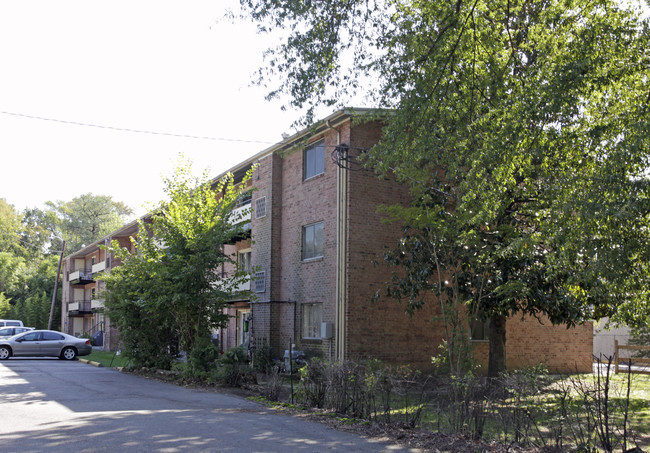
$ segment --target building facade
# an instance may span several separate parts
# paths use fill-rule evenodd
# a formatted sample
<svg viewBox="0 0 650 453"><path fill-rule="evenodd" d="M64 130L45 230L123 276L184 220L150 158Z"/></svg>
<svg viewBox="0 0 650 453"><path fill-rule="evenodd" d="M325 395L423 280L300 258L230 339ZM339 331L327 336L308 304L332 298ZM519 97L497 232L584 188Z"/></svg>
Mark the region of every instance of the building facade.
<svg viewBox="0 0 650 453"><path fill-rule="evenodd" d="M112 326L109 318L103 314L104 301L101 293L105 287L102 276L121 263L102 247L110 245L113 240L117 241L121 246L133 250L132 237L136 237L138 232L138 222L133 222L86 247L73 253L65 258L62 263L62 311L61 328L63 332L79 337L88 337L92 339L94 345L102 347L107 350L116 350L120 348L118 331Z"/></svg>
<svg viewBox="0 0 650 453"><path fill-rule="evenodd" d="M405 312L405 307L395 300L384 297L374 301L373 297L389 280L393 270L383 263L383 253L395 245L401 233L401 224L387 223L378 210L379 205L408 204L408 189L389 178L381 178L360 166L358 157L379 141L382 123L375 121L356 121L363 110L343 110L265 150L230 170L236 180L253 167L251 196L243 199L240 208L250 222L250 235L223 246L242 268L249 270L252 278L241 288L250 290L252 297L231 302L226 310L232 320L215 334L221 351L243 344L253 349L265 345L278 360L291 345L309 355L335 360L376 358L391 364L408 364L424 369L431 367L431 358L439 354L446 330L440 320L439 305L433 301L410 317ZM513 319L507 325L507 365L513 368L536 365L542 361L552 371L590 371L592 359L592 325L569 329L551 326L535 319ZM70 289L64 295L64 324L70 332L86 331L98 322L109 323L93 314L92 291L100 291L102 281L66 280ZM93 260L105 259L99 250L90 247L67 257L68 269L87 268ZM478 339L473 345L476 359L487 364L487 343ZM91 310L77 313L71 309L82 293ZM135 233L126 227L122 235L116 234L113 238L125 238ZM234 270L225 267L219 271L225 275Z"/></svg>

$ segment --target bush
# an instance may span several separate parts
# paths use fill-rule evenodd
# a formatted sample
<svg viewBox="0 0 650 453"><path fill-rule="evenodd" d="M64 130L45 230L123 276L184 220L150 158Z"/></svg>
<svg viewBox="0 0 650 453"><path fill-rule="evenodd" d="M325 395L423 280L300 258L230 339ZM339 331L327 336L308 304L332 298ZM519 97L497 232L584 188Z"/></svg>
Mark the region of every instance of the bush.
<svg viewBox="0 0 650 453"><path fill-rule="evenodd" d="M205 373L215 368L218 355L218 349L212 342L209 337L201 337L195 341L194 346L188 357L188 362L185 371L191 377L204 377Z"/></svg>
<svg viewBox="0 0 650 453"><path fill-rule="evenodd" d="M238 347L230 348L224 353L219 360L219 366L217 372L217 378L226 385L234 387L240 387L245 384L255 383L256 379L254 370L249 365L247 351L242 345Z"/></svg>

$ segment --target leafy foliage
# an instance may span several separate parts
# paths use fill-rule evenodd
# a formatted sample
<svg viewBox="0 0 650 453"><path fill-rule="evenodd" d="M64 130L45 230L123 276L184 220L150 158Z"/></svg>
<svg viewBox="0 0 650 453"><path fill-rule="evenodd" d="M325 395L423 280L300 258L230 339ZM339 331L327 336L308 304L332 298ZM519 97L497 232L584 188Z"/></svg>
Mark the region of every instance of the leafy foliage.
<svg viewBox="0 0 650 453"><path fill-rule="evenodd" d="M406 277L393 281L392 294L408 299L412 310L422 305L420 292L433 290L442 298L451 292L472 311L490 319L490 373L494 375L505 366L505 319L517 313L547 317L554 323L572 325L603 316L634 324L648 318L650 189L647 171L649 162L650 102L650 37L648 22L613 0L559 0L387 1L312 2L241 0L245 10L264 27L284 25L290 31L284 44L272 52L268 72L278 71L285 78L279 92L292 96L293 105L313 107L336 98L327 96L329 83L337 94L356 87L357 77L375 75L374 98L380 107L393 107L381 141L369 154L367 165L383 175L391 174L411 188L414 202L409 209L392 208L393 217L409 226L401 245L388 260L406 266ZM344 61L353 62L349 72Z"/></svg>
<svg viewBox="0 0 650 453"><path fill-rule="evenodd" d="M60 201L46 203L50 211L56 215L57 225L61 232L62 236L67 242L67 249L73 251L78 250L100 238L120 228L127 217L133 213L131 209L121 202L113 201L110 196L86 193L66 202Z"/></svg>
<svg viewBox="0 0 650 453"><path fill-rule="evenodd" d="M181 351L185 352L192 369L201 370L208 355L193 352L195 348L207 343L212 329L223 326L228 320L222 309L230 299L234 288L247 277L241 269L228 277L221 277L217 271L225 264L235 264L232 257L225 254L222 246L242 233L244 225L233 218L232 210L250 175L236 188L232 176L227 176L213 187L207 177L202 180L191 176L188 166L178 168L174 177L165 180L165 189L170 201L161 204L146 222L141 222L138 237L134 239L135 253L121 247L115 241L110 250L121 262L106 279L105 304L108 316L119 327L121 340L127 353L137 365L168 369Z"/></svg>

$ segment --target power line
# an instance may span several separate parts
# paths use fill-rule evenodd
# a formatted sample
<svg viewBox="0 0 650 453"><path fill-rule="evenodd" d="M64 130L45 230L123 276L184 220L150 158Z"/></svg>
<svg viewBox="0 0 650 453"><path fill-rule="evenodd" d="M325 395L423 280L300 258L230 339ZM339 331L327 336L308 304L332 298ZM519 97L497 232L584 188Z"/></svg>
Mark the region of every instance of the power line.
<svg viewBox="0 0 650 453"><path fill-rule="evenodd" d="M273 144L274 142L225 138L219 137L199 136L187 134L181 134L143 130L102 125L57 119L5 111L0 111L1 114L31 119L54 122L79 126L89 127L126 132L155 135L204 140L236 142L248 143Z"/></svg>

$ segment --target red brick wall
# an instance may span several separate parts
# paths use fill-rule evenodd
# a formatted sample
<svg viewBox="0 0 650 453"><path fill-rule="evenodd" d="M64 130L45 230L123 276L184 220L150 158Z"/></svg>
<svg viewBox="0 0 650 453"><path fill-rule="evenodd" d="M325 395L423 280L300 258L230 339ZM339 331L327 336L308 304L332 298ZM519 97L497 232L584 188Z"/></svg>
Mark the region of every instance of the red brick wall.
<svg viewBox="0 0 650 453"><path fill-rule="evenodd" d="M441 325L433 320L438 314L438 306L434 303L428 303L411 317L405 313L405 305L385 295L385 284L395 269L387 266L383 259L384 252L395 245L401 233L401 225L384 223L384 216L377 212L377 206L408 202L408 191L391 180L382 178L368 171L353 171L347 170L349 198L348 211L347 301L346 324L346 357L351 359L375 357L392 364L408 363L421 368L430 367L431 357L438 354L438 346L443 339L444 331ZM352 136L351 153L358 153L358 149L368 148L379 139L380 127L377 123L354 127ZM372 297L379 290L384 295L376 302L372 302Z"/></svg>
<svg viewBox="0 0 650 453"><path fill-rule="evenodd" d="M592 372L593 331L592 322L569 329L563 325L554 326L546 319L542 318L541 322L531 317L527 317L523 320L518 316L514 316L507 321L506 354L507 368L512 369L532 366L542 363L552 372Z"/></svg>

